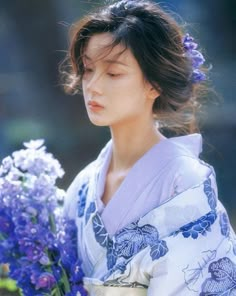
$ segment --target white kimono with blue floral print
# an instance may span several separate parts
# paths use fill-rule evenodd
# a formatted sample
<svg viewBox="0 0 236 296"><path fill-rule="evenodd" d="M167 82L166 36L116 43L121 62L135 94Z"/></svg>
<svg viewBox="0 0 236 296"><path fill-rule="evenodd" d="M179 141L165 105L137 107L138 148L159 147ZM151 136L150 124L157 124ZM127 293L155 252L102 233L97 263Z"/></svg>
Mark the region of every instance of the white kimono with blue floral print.
<svg viewBox="0 0 236 296"><path fill-rule="evenodd" d="M217 197L217 188L214 169L194 155L187 146L180 145L179 139L190 139L191 135L168 139L156 145L142 157L132 169L102 213L99 198L104 187L98 182L107 161L112 145L111 140L99 155L98 159L85 168L75 179L69 189L65 205L65 213L76 220L78 228L78 250L85 276L84 280L85 286L91 296L118 296L122 295L129 296L147 295L151 296L236 295L236 239L228 218L226 211ZM183 190L177 183L181 183L176 167L184 178L191 178L190 174L197 174L207 168L207 174L199 179L196 183ZM157 204L140 216L135 208L136 203L140 207L145 207L155 199ZM161 190L168 183L171 188L166 197L160 200ZM173 182L168 181L169 175L174 170ZM109 217L106 227L104 223L107 216ZM127 201L127 208L124 199L124 195ZM116 210L112 210L113 203Z"/></svg>

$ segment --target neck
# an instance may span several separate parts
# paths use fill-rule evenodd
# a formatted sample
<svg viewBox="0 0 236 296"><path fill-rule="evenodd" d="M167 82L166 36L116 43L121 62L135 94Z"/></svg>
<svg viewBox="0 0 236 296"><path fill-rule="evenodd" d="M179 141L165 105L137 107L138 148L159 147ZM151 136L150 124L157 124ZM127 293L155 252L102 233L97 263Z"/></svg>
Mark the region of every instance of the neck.
<svg viewBox="0 0 236 296"><path fill-rule="evenodd" d="M131 124L127 124L122 127L111 127L111 134L113 142L113 146L112 157L110 166L109 171L117 171L126 171L130 169L138 159L144 155L151 147L159 142L165 138L158 130L155 126L154 121L152 120L144 125L145 124L140 125L136 123Z"/></svg>

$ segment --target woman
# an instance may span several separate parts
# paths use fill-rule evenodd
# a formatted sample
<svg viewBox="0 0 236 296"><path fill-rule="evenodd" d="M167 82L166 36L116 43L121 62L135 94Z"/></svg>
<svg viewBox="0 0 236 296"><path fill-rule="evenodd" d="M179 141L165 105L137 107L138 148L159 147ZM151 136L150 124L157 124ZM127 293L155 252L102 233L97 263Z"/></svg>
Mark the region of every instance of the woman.
<svg viewBox="0 0 236 296"><path fill-rule="evenodd" d="M172 17L151 1L122 0L114 3L86 16L73 26L69 57L71 68L67 83L68 89L76 92L81 84L89 118L96 126L109 126L111 133L111 139L100 153L97 159L80 172L69 188L65 205L65 213L77 221L79 253L85 275L84 282L90 295L147 295L151 296L182 295L236 295L235 274L236 270L235 245L235 235L230 225L226 211L217 197L217 186L213 167L198 158L202 148L202 138L198 131L195 113L199 106L199 94L207 77L202 68L204 59L193 40L188 34L184 35L180 27ZM163 133L163 129L175 132L177 136L168 139Z"/></svg>

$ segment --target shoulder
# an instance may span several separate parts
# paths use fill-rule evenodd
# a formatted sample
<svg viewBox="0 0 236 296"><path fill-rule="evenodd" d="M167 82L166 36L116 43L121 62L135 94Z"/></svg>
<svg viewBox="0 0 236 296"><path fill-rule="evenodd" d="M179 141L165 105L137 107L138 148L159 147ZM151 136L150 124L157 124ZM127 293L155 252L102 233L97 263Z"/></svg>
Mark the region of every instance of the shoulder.
<svg viewBox="0 0 236 296"><path fill-rule="evenodd" d="M202 151L202 138L201 134L195 133L197 134L192 134L170 138L163 142L162 149L162 156L164 169L162 170L168 182L173 181L176 183L183 183L184 187L187 188L202 181L206 177L214 170L212 166L200 159L199 156Z"/></svg>
<svg viewBox="0 0 236 296"><path fill-rule="evenodd" d="M209 164L205 162L199 158L197 158L186 156L180 156L175 159L174 160L171 165L171 170L173 174L177 177L183 176L181 177L183 177L190 182L192 179L192 183L198 183L202 180L208 177L208 175L212 173L215 174L214 167Z"/></svg>
<svg viewBox="0 0 236 296"><path fill-rule="evenodd" d="M215 176L215 172L213 167L209 164L198 158L196 158L185 156L181 156L177 158L176 158L172 165L172 168L171 173L173 174L174 186L178 187L178 192L180 192L197 185L203 182L211 175Z"/></svg>
<svg viewBox="0 0 236 296"><path fill-rule="evenodd" d="M178 156L168 163L161 178L162 187L161 198L160 203L162 203L189 189L199 185L205 182L210 176L214 179L214 183L216 183L216 177L214 168L211 165L196 157L186 156Z"/></svg>

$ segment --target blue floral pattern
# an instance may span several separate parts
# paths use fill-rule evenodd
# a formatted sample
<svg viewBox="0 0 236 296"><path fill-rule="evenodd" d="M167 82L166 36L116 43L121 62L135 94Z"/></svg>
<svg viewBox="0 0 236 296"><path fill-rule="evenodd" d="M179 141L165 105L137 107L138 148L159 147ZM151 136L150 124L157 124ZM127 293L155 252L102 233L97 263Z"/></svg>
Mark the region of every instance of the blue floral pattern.
<svg viewBox="0 0 236 296"><path fill-rule="evenodd" d="M189 290L192 291L196 292L199 290L196 290L196 286L195 286L197 282L201 284L202 284L202 277L204 272L212 261L215 260L217 254L217 250L205 250L197 256L196 261L193 265L191 261L191 259L189 262L186 267L182 269L184 276L185 283Z"/></svg>
<svg viewBox="0 0 236 296"><path fill-rule="evenodd" d="M220 217L219 221L221 230L221 234L226 237L228 236L230 232L229 221L228 215L225 213L220 213Z"/></svg>
<svg viewBox="0 0 236 296"><path fill-rule="evenodd" d="M215 295L213 296L224 296L231 295L232 291L233 292L235 296L236 290L236 266L228 257L224 257L222 258L221 258L217 261L212 262L209 266L209 272L211 273L211 277L205 280L203 284L202 285L202 291L199 296Z"/></svg>
<svg viewBox="0 0 236 296"><path fill-rule="evenodd" d="M217 217L217 215L215 211L212 211L210 212L204 216L203 216L195 221L189 223L182 227L177 231L173 232L171 235L175 236L180 233L186 238L191 237L194 239L197 239L199 235L200 234L206 236L208 231L209 233L211 230L211 226L215 221Z"/></svg>
<svg viewBox="0 0 236 296"><path fill-rule="evenodd" d="M78 205L78 217L82 217L84 214L85 207L86 205L86 201L88 189L88 184L86 183L84 184L83 184L78 192L78 198L79 196Z"/></svg>
<svg viewBox="0 0 236 296"><path fill-rule="evenodd" d="M126 259L126 263L134 256L139 252L148 246L152 247L151 248L150 255L152 260L156 260L163 256L168 252L168 248L166 242L159 239L159 235L157 230L153 225L148 224L141 226L138 225L139 220L130 224L116 233L113 240L109 236L103 224L100 216L97 213L93 218L93 228L95 235L96 241L103 247L107 248L107 266L108 270L112 269L116 264L118 258L122 258ZM122 264L122 271L124 272L125 268L125 264Z"/></svg>
<svg viewBox="0 0 236 296"><path fill-rule="evenodd" d="M163 240L159 240L157 244L152 245L150 254L153 261L154 260L159 259L159 258L164 256L168 251L168 248L166 242Z"/></svg>
<svg viewBox="0 0 236 296"><path fill-rule="evenodd" d="M96 241L103 247L109 248L108 247L109 241L110 239L108 234L107 231L106 231L100 216L97 212L96 214L92 220L93 225L93 229L95 234Z"/></svg>
<svg viewBox="0 0 236 296"><path fill-rule="evenodd" d="M117 259L117 254L115 249L114 248L114 244L106 230L99 214L97 212L96 214L92 219L93 229L95 234L95 238L98 243L103 247L107 249L107 267L109 271L116 263Z"/></svg>
<svg viewBox="0 0 236 296"><path fill-rule="evenodd" d="M214 210L215 210L217 203L216 193L215 192L211 185L211 180L209 177L204 183L204 192L206 195L208 199L208 203L209 203L211 209Z"/></svg>
<svg viewBox="0 0 236 296"><path fill-rule="evenodd" d="M93 200L93 203L92 201L86 211L85 219L86 223L86 225L92 213L94 213L96 209L95 203Z"/></svg>
<svg viewBox="0 0 236 296"><path fill-rule="evenodd" d="M150 254L153 260L158 259L163 256L169 251L167 247L166 242L159 239L159 235L157 230L153 225L148 224L141 226L138 225L138 221L132 223L118 232L115 237L116 241L116 245L115 247L119 255L127 259L128 259L135 255L143 249L149 245L151 248Z"/></svg>
<svg viewBox="0 0 236 296"><path fill-rule="evenodd" d="M143 228L147 225L140 227L139 228L137 222L135 222L133 223L121 230L116 234L116 247L117 251L120 255L126 259L130 258L132 255L136 255L137 253L143 249L148 245L144 237L149 235L149 233L148 232L144 233ZM151 227L155 230L153 231L157 232L155 228L152 225Z"/></svg>
<svg viewBox="0 0 236 296"><path fill-rule="evenodd" d="M114 267L116 264L118 257L120 257L123 255L119 254L118 255L117 249L116 249L114 244L112 240L109 240L107 250L107 264L108 270Z"/></svg>

